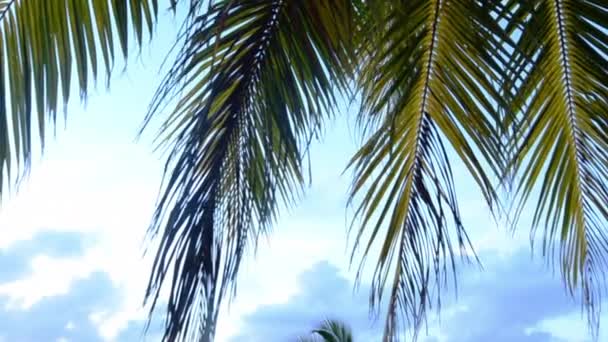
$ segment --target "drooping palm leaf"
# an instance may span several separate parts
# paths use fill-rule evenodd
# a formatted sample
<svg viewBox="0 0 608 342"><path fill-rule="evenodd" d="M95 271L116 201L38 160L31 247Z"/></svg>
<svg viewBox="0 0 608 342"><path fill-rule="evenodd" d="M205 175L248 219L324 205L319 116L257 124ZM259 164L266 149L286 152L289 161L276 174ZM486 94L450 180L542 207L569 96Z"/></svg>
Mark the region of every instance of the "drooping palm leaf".
<svg viewBox="0 0 608 342"><path fill-rule="evenodd" d="M524 205L537 192L537 202L532 221L533 234L542 226L542 252L552 261L557 261L566 285L572 294L578 291L588 312L591 323L598 323L598 313L605 271L607 266L608 190L606 183L608 176L608 134L605 127L608 117L608 7L605 1L538 1L511 4L509 8L519 32L518 51L521 56L512 62L520 69L519 80L511 80L511 92L515 97L513 115L507 124L518 122L518 130L511 136L516 153L507 171L517 177L515 181L517 198L516 215L520 214Z"/></svg>
<svg viewBox="0 0 608 342"><path fill-rule="evenodd" d="M128 37L134 33L138 44L142 43L145 28L151 35L157 12L157 0L0 0L0 194L5 180L12 181L11 174L27 169L31 151L33 118L38 122L38 133L43 143L45 139L45 124L48 119L55 121L57 111L66 105L73 91L72 86L73 78L77 78L79 95L84 100L92 81L96 80L100 71L104 71L108 78L114 65L116 49L127 57L129 46Z"/></svg>
<svg viewBox="0 0 608 342"><path fill-rule="evenodd" d="M345 84L349 65L349 28L352 18L350 1L212 1L208 6L193 0L185 31L186 35L184 47L179 53L177 62L157 94L150 113L158 112L168 100L176 99L177 103L158 136L162 144L170 144L172 151L166 168L166 181L150 231L152 235L160 234L160 245L154 263L147 294L154 311L162 287L170 286L164 339L169 341L198 339L208 341L212 339L221 302L233 285L244 250L267 230L275 215L278 201L291 202L303 182L301 160L305 146L324 118L331 113L335 103L334 88Z"/></svg>
<svg viewBox="0 0 608 342"><path fill-rule="evenodd" d="M496 109L501 102L498 92L506 68L504 34L491 13L498 5L491 2L463 1L422 1L368 2L377 17L369 39L370 56L365 56L359 78L363 93L362 122L368 130L370 121L376 129L350 162L357 175L352 190L353 198L362 192L361 204L357 208L355 217L362 221L354 245L358 248L367 231L370 240L364 245L363 261L384 229L384 238L380 243L380 253L372 285L371 303L378 305L387 286L389 291L385 339L392 340L402 328L412 327L416 332L424 320L426 311L435 299L439 302L439 289L443 287L455 266L454 255L463 252L470 247L459 213L450 163L444 144L449 144L477 182L490 206L494 205L495 195L491 177L501 173L504 162L501 158L499 137L500 117Z"/></svg>

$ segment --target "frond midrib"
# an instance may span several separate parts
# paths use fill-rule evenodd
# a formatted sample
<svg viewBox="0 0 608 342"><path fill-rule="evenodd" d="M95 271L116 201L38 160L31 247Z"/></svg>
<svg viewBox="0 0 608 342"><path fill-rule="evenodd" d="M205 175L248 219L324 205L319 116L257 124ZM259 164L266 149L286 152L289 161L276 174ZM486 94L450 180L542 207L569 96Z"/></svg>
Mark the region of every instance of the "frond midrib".
<svg viewBox="0 0 608 342"><path fill-rule="evenodd" d="M16 3L17 0L9 0L9 1L6 6L2 12L0 12L0 22L3 20L7 13L11 10L12 6Z"/></svg>
<svg viewBox="0 0 608 342"><path fill-rule="evenodd" d="M439 26L440 12L443 0L437 0L434 7L434 11L431 25L430 36L431 41L427 51L428 56L426 61L424 79L421 86L422 90L421 101L416 125L415 142L415 150L411 164L411 169L407 189L407 198L411 197L411 189L414 179L419 176L419 172L421 165L421 155L424 144L424 133L423 126L425 118L430 115L427 111L429 99L430 85L431 82L437 46ZM407 222L408 213L405 218Z"/></svg>
<svg viewBox="0 0 608 342"><path fill-rule="evenodd" d="M426 118L428 121L430 115L427 111L436 53L439 37L440 14L443 4L443 0L437 0L434 5L434 9L430 26L430 42L427 53L427 59L424 64L425 75L421 85L422 89L421 101L416 125L415 142L415 151L411 161L411 165L405 190L408 201L408 207L404 218L404 222L408 222L411 214L411 201L414 183L418 177L422 177L421 171L422 153L426 138L429 134L425 134L424 123ZM401 291L399 283L403 275L401 263L399 260L395 274L393 288L390 298L388 317L385 327L385 340L391 339L394 332L392 329L395 311L398 309L398 291ZM409 232L403 226L399 238L399 249L398 254L400 258L404 253L406 234ZM422 317L415 317L414 327L414 331L417 331L422 321ZM422 298L420 311L424 311L424 302L427 298ZM415 312L413 316L417 316Z"/></svg>
<svg viewBox="0 0 608 342"><path fill-rule="evenodd" d="M562 84L565 97L568 124L566 128L571 142L572 143L567 146L576 169L576 174L574 188L577 203L578 203L576 214L584 232L577 232L585 241L587 240L586 219L583 210L585 203L581 189L584 187L583 174L581 155L581 139L577 114L577 107L574 98L574 94L573 75L570 64L570 57L568 49L568 33L566 29L566 14L561 0L554 0L552 6L556 29L559 58L559 62L563 73L564 81ZM583 270L583 265L587 262L586 257L587 243L581 243L582 251L580 251L580 269ZM570 282L570 277L568 283L569 290L573 290L576 285L576 281Z"/></svg>
<svg viewBox="0 0 608 342"><path fill-rule="evenodd" d="M266 50L272 42L271 41L274 37L277 30L278 30L280 13L285 3L284 0L276 0L270 8L272 13L265 27L262 31L264 33L260 39L260 43L253 54L253 58L254 62L248 72L245 81L243 85L245 93L242 95L244 100L249 99L255 85L256 77L256 72L259 73L261 67L265 61L267 54ZM240 103L242 107L237 110L239 112L246 108L248 103L246 100Z"/></svg>

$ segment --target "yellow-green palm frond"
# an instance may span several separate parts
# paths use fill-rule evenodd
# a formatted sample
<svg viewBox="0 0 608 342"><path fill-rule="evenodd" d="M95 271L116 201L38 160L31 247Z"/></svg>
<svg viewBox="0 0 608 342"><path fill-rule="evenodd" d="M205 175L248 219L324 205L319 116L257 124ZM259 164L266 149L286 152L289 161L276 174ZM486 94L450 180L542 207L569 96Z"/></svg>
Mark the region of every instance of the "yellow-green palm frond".
<svg viewBox="0 0 608 342"><path fill-rule="evenodd" d="M515 109L509 122L517 122L518 131L511 136L516 153L507 172L516 175L517 215L531 196L538 198L532 222L533 235L541 226L542 232L542 252L552 261L558 261L566 285L573 295L577 290L589 312L590 322L597 322L601 291L606 284L601 283L607 263L608 192L605 182L608 177L608 134L606 128L608 117L608 8L606 2L597 0L581 1L537 1L520 2L510 8L519 37L517 50L521 57L513 60L514 64L520 71L520 80L511 80Z"/></svg>
<svg viewBox="0 0 608 342"><path fill-rule="evenodd" d="M160 234L160 244L154 263L147 294L154 311L162 287L169 286L169 293L164 340L211 340L222 300L233 286L241 259L248 245L255 244L259 235L267 230L275 215L279 201L291 203L303 182L302 159L311 136L335 106L335 90L345 86L350 74L350 28L352 17L351 1L212 1L208 6L193 0L185 32L185 43L172 70L158 92L150 113L158 112L168 100L175 99L177 103L160 132L160 142L171 147L172 152L167 163L166 180L150 231L152 235Z"/></svg>
<svg viewBox="0 0 608 342"><path fill-rule="evenodd" d="M498 5L491 2L426 0L419 1L369 2L373 14L378 17L369 39L371 55L362 57L363 65L359 75L363 102L361 122L373 130L368 140L353 158L351 164L356 174L352 192L353 198L362 197L355 216L361 223L355 242L355 248L363 248L363 262L379 238L380 252L372 285L371 304L378 305L388 287L388 313L384 338L391 340L405 328L419 329L428 309L435 300L439 303L439 290L445 286L455 267L455 254L467 253L470 245L460 217L446 144L450 146L477 182L490 206L495 206L495 195L492 177L501 174L504 162L501 158L499 133L501 118L497 110L502 104L498 93L506 64L503 57L507 55L503 29L497 25L495 12ZM362 240L366 234L370 239L364 244Z"/></svg>
<svg viewBox="0 0 608 342"><path fill-rule="evenodd" d="M134 33L139 45L146 29L151 35L157 12L157 0L0 0L0 194L5 180L12 181L11 173L26 169L31 154L33 118L37 120L39 136L44 143L45 125L48 119L55 121L57 111L66 105L71 95L73 78L77 78L80 98L85 98L92 80L96 80L99 72L104 71L108 77L114 65L115 50L120 50L125 57L128 52L128 37ZM16 160L17 165L11 165Z"/></svg>

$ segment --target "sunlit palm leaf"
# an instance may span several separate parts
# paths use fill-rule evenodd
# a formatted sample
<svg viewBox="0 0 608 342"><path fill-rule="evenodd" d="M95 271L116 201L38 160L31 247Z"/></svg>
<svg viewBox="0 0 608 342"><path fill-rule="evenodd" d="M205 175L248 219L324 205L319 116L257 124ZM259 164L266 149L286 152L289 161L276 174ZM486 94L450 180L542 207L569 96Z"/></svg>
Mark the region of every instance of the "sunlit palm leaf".
<svg viewBox="0 0 608 342"><path fill-rule="evenodd" d="M365 231L369 232L369 240L364 246L364 261L382 229L386 229L372 285L371 304L378 304L387 286L389 291L385 339L392 340L401 329L411 327L417 331L424 319L426 311L436 298L439 304L439 289L443 287L455 266L454 255L464 252L470 246L460 218L449 159L443 144L448 143L478 183L490 206L494 205L495 195L490 177L501 173L500 142L497 138L500 118L498 113L500 80L505 69L503 33L490 13L496 8L489 1L481 5L476 1L419 1L388 2L370 1L370 9L377 17L367 51L374 51L365 59L360 75L363 104L361 121L365 126L371 121L376 123L376 129L351 162L357 173L352 192L354 197L363 192L362 201L355 215L362 221L354 247L362 243Z"/></svg>
<svg viewBox="0 0 608 342"><path fill-rule="evenodd" d="M114 65L115 50L120 50L126 58L128 51L128 37L134 33L138 44L142 43L144 28L151 34L157 11L157 0L0 0L0 194L4 180L12 181L11 173L26 170L31 151L33 114L38 123L38 133L43 143L45 135L45 124L49 118L54 122L57 111L67 103L73 90L71 84L74 77L78 79L78 89L81 99L85 98L92 80L96 80L100 70L109 75ZM15 160L18 165L11 165Z"/></svg>
<svg viewBox="0 0 608 342"><path fill-rule="evenodd" d="M510 120L519 123L519 128L513 139L517 153L508 172L517 176L518 214L531 196L538 190L538 200L532 221L533 235L539 227L544 227L542 243L543 254L548 255L550 260L558 260L567 288L573 293L579 290L584 304L589 310L590 322L597 323L603 278L607 266L608 190L606 183L608 176L608 134L606 128L608 117L608 7L605 1L542 1L536 0L513 5L510 9L519 30L518 50L522 57L517 60L523 81L511 81L516 106L519 111Z"/></svg>
<svg viewBox="0 0 608 342"><path fill-rule="evenodd" d="M277 201L291 202L303 181L301 160L308 141L335 104L334 87L345 85L349 62L348 35L352 18L350 1L216 1L206 6L194 0L186 28L186 40L177 62L157 94L150 114L157 112L167 100L175 98L178 102L159 135L161 143L172 147L166 171L166 182L151 229L152 236L160 233L160 247L156 256L147 294L154 311L161 288L168 281L170 289L164 339L169 341L198 339L206 342L212 338L221 302L234 283L240 262L248 243L256 243L258 235L266 231L276 214Z"/></svg>

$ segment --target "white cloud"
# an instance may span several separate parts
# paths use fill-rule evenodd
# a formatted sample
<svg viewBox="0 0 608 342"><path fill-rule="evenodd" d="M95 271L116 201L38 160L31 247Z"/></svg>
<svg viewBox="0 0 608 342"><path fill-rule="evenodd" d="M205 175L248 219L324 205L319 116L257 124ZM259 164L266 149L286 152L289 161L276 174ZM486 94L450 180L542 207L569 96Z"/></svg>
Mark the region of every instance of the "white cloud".
<svg viewBox="0 0 608 342"><path fill-rule="evenodd" d="M508 258L495 254L485 255L488 263L484 272L474 268L461 270L458 300L454 299L453 293L446 292L443 297L441 315L437 316L430 311L428 330L421 333L422 341L452 342L501 341L560 342L590 341L585 323L577 313L576 306L560 288L559 279L550 276L549 272L530 260L526 249L521 249ZM340 319L354 328L356 339L373 341L380 339L369 334L379 334L378 329L365 330L370 323L367 313L367 289L365 285L353 296L352 282L336 268L323 261L313 266L298 276L298 289L287 300L280 303L263 303L255 309L244 314L238 332L219 341L283 341L296 335L304 334L320 321L328 317ZM376 326L381 330L384 317L380 316ZM608 336L604 331L599 340L607 340Z"/></svg>
<svg viewBox="0 0 608 342"><path fill-rule="evenodd" d="M45 298L53 296L64 295L69 291L72 283L77 280L85 278L93 272L87 264L79 260L62 258L51 258L43 255L41 256L36 256L32 259L31 268L32 272L29 276L8 283L0 284L0 296L9 297L7 309L20 310L27 310L34 304Z"/></svg>
<svg viewBox="0 0 608 342"><path fill-rule="evenodd" d="M277 341L290 340L299 335L304 335L309 331L319 322L326 318L340 319L351 325L362 340L376 340L381 324L372 325L369 319L367 305L367 293L362 291L353 296L352 283L341 275L339 269L326 262L319 262L309 267L298 275L297 291L282 303L265 303L254 310L244 315L243 323L239 332L231 335L229 339L219 339L223 341Z"/></svg>

